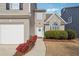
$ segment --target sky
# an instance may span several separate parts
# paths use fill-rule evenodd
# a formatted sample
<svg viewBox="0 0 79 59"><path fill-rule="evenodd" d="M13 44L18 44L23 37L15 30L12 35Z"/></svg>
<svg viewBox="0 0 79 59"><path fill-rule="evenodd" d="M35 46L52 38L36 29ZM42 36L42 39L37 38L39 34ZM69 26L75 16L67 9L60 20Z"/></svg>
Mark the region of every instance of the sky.
<svg viewBox="0 0 79 59"><path fill-rule="evenodd" d="M44 9L49 13L54 13L61 14L61 9L65 7L72 7L79 6L79 3L38 3L37 6L38 9Z"/></svg>

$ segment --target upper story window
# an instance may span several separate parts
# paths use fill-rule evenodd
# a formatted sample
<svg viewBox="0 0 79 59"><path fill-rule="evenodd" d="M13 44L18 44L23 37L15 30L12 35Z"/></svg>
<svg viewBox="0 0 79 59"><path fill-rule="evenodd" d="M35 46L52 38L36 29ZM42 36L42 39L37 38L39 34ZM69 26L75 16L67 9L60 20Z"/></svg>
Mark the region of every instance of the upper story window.
<svg viewBox="0 0 79 59"><path fill-rule="evenodd" d="M6 10L23 10L23 3L6 3Z"/></svg>
<svg viewBox="0 0 79 59"><path fill-rule="evenodd" d="M10 9L18 9L19 11L19 3L10 3Z"/></svg>
<svg viewBox="0 0 79 59"><path fill-rule="evenodd" d="M36 13L36 19L38 20L42 20L43 18L43 13Z"/></svg>

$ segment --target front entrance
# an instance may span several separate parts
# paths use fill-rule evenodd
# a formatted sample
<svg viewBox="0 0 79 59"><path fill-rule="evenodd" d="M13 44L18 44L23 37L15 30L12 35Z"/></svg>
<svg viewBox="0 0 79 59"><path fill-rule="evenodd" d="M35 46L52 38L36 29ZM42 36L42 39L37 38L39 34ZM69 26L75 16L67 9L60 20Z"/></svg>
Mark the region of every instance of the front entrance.
<svg viewBox="0 0 79 59"><path fill-rule="evenodd" d="M39 37L44 37L44 32L43 27L36 27L36 33L35 34Z"/></svg>

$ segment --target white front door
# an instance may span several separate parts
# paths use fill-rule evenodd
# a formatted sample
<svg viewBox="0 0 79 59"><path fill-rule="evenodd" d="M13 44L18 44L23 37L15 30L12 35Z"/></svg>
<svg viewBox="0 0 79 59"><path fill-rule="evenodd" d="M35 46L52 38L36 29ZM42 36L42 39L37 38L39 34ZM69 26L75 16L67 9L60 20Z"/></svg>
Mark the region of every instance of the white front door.
<svg viewBox="0 0 79 59"><path fill-rule="evenodd" d="M36 35L39 37L44 37L44 32L43 27L36 27Z"/></svg>
<svg viewBox="0 0 79 59"><path fill-rule="evenodd" d="M24 24L0 24L0 44L19 44L24 42Z"/></svg>

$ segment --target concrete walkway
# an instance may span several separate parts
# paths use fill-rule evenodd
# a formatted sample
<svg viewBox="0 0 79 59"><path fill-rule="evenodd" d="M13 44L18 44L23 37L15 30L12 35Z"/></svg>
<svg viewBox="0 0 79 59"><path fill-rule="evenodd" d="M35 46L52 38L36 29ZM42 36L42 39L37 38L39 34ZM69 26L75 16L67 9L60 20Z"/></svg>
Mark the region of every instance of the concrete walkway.
<svg viewBox="0 0 79 59"><path fill-rule="evenodd" d="M36 43L33 49L24 56L45 56L46 50L46 49L43 39L38 39L36 42Z"/></svg>
<svg viewBox="0 0 79 59"><path fill-rule="evenodd" d="M36 42L36 43L32 50L30 51L26 54L24 55L27 56L45 56L46 49L45 45L43 41L43 39L38 39ZM0 56L12 56L16 51L16 47L19 45L0 45Z"/></svg>

